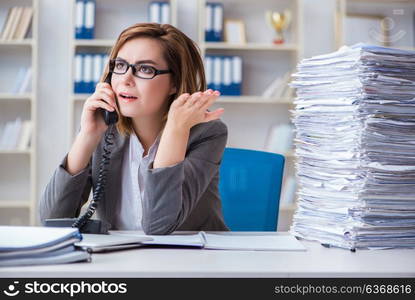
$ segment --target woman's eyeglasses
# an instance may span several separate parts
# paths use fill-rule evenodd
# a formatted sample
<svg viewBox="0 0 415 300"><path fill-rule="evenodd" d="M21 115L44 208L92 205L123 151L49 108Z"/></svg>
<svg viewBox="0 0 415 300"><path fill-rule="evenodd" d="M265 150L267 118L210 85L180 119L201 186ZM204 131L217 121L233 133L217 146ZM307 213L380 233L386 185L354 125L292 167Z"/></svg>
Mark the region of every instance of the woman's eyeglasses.
<svg viewBox="0 0 415 300"><path fill-rule="evenodd" d="M133 75L139 78L146 79L152 79L156 76L162 74L171 73L171 70L159 70L151 66L143 64L131 64L121 59L110 59L109 70L112 73L121 75L126 73L131 66Z"/></svg>

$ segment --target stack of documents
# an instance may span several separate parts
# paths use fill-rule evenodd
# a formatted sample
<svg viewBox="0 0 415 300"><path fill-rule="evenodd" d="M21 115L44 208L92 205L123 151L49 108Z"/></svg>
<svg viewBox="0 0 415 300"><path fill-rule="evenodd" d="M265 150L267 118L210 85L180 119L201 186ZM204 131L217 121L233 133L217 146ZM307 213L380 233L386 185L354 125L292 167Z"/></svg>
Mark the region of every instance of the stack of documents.
<svg viewBox="0 0 415 300"><path fill-rule="evenodd" d="M296 107L293 113L297 162L296 166L299 186L298 195L299 199L298 208L294 216L291 232L297 236L333 246L352 249L359 248L384 248L415 247L415 52L359 44L351 47L343 47L337 52L305 59L299 65L292 84L297 90Z"/></svg>
<svg viewBox="0 0 415 300"><path fill-rule="evenodd" d="M40 265L41 264L56 264L83 261L90 261L91 255L86 251L76 249L74 244L82 239L81 235L77 228L32 227L20 226L0 226L0 267L5 266Z"/></svg>

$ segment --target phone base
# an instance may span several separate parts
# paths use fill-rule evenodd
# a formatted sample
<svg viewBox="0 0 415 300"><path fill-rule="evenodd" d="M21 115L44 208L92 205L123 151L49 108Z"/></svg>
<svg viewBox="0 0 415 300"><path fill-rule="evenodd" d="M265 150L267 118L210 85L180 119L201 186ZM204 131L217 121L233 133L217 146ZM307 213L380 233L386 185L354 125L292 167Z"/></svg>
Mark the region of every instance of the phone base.
<svg viewBox="0 0 415 300"><path fill-rule="evenodd" d="M80 231L81 233L94 234L108 234L108 228L107 224L105 224L100 220L93 219L89 219ZM45 227L72 227L72 224L78 219L74 218L61 218L57 219L46 219L44 223Z"/></svg>

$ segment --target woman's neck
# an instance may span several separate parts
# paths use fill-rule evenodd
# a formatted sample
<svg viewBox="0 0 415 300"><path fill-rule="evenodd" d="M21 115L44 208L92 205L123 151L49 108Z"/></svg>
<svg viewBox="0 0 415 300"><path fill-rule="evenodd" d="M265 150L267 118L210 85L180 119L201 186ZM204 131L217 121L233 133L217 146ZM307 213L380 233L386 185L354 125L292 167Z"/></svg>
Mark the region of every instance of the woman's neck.
<svg viewBox="0 0 415 300"><path fill-rule="evenodd" d="M163 122L159 119L153 118L155 119L136 118L138 119L132 119L133 128L135 133L139 139L144 149L143 156L147 155L149 148L152 146L163 127Z"/></svg>

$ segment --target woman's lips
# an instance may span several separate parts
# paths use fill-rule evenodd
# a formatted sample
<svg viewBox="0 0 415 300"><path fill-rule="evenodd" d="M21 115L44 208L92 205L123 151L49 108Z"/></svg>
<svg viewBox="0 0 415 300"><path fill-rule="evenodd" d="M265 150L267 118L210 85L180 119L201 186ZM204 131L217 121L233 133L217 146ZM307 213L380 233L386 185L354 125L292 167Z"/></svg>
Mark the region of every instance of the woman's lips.
<svg viewBox="0 0 415 300"><path fill-rule="evenodd" d="M137 97L129 96L131 97L126 97L126 96L121 94L118 98L122 100L122 102L127 103L133 102L137 100L139 99Z"/></svg>

